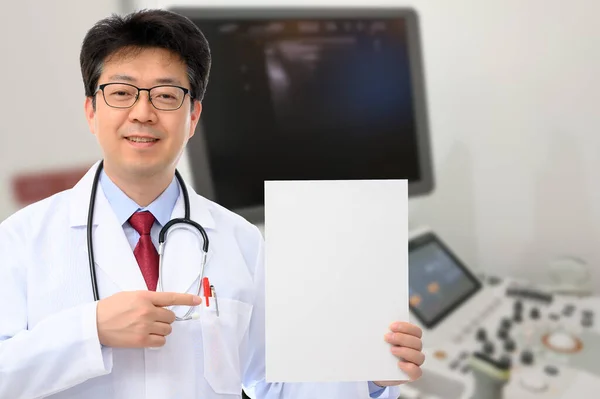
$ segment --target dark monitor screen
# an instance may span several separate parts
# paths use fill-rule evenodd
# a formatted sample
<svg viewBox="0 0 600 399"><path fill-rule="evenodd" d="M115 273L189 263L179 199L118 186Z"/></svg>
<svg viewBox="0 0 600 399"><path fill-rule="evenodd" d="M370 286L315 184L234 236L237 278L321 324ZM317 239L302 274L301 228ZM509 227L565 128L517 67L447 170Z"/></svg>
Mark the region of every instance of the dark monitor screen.
<svg viewBox="0 0 600 399"><path fill-rule="evenodd" d="M481 284L449 249L432 233L411 241L409 245L409 299L410 307L413 312L426 327L433 327L450 314L472 295L480 289Z"/></svg>
<svg viewBox="0 0 600 399"><path fill-rule="evenodd" d="M208 167L211 182L210 197L228 209L239 210L264 206L264 180L408 179L410 195L427 192L433 188L427 137L415 15L402 9L393 12L318 10L254 10L248 11L175 10L191 19L204 33L211 47L212 66L201 118L202 140L190 140L188 147L193 174L200 176L200 169ZM200 193L207 182L197 183Z"/></svg>

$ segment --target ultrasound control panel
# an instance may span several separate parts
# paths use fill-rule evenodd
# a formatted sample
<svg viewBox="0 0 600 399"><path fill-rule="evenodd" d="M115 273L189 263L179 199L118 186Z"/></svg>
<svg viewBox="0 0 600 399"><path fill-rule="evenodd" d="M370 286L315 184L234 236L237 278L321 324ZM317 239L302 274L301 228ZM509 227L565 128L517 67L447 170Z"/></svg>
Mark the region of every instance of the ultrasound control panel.
<svg viewBox="0 0 600 399"><path fill-rule="evenodd" d="M431 230L412 237L409 246L410 306L412 321L422 327L426 358L421 379L403 386L400 399L474 399L475 386L497 386L504 399L564 399L593 397L589 392L600 392L600 362L596 361L600 348L600 298L596 296L582 298L562 296L543 291L530 282L493 276L476 276ZM506 373L497 373L506 379L493 381L488 374L485 385L479 380L484 373L473 369L474 360L483 359Z"/></svg>

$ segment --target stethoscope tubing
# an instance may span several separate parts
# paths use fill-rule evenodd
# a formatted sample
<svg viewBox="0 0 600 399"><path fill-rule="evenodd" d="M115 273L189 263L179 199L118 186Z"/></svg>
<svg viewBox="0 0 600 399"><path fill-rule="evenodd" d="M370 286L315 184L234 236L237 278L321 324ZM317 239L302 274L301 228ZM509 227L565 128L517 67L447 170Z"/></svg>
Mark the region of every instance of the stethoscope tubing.
<svg viewBox="0 0 600 399"><path fill-rule="evenodd" d="M201 266L200 277L198 285L198 295L201 295L202 285L202 280L204 276L204 271L209 245L209 239L203 227L199 224L190 219L190 206L189 195L184 180L176 169L175 174L181 188L184 201L184 217L171 220L163 226L159 234L159 247L158 251L159 257L159 276L157 289L161 292L163 287L162 280L162 276L163 254L167 236L170 229L177 224L187 224L197 229L201 235L203 240L202 248L203 252ZM94 301L99 301L99 296L94 256L92 235L93 217L94 213L97 189L101 172L103 168L103 159L99 164L94 176L89 204L87 226L87 242L91 284L94 298ZM183 317L176 317L176 320L189 320L194 308L192 306Z"/></svg>

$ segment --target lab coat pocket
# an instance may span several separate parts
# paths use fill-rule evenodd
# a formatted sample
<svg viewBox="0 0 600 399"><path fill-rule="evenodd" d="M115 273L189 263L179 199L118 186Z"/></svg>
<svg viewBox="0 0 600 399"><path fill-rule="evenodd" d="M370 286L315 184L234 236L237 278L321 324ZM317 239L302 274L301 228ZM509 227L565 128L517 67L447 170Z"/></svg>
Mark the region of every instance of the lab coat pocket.
<svg viewBox="0 0 600 399"><path fill-rule="evenodd" d="M216 393L237 395L241 394L242 374L240 359L240 343L248 327L252 310L252 306L246 303L226 298L218 298L218 305L213 299L209 297L209 307L201 306L200 321L203 339L204 367L204 376L207 382Z"/></svg>

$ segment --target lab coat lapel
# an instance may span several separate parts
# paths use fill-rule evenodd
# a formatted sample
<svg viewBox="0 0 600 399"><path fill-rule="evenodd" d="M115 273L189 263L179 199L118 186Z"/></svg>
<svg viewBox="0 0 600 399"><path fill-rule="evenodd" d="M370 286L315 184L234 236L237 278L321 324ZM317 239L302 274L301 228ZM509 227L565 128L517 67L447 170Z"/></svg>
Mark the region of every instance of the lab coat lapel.
<svg viewBox="0 0 600 399"><path fill-rule="evenodd" d="M118 289L126 291L141 290L148 290L125 234L104 194L100 185L97 189L93 221L93 250L99 291L101 298L114 293L109 290L106 284L102 284L102 280L108 278ZM88 208L94 175L99 162L94 165L72 190L70 209L70 226L75 229L76 234L86 235ZM87 245L82 246L87 259Z"/></svg>
<svg viewBox="0 0 600 399"><path fill-rule="evenodd" d="M202 251L203 239L197 229L187 224L180 223L171 227L165 241L162 265L162 290L174 292L197 292L202 263ZM190 201L191 219L202 226L205 230L209 239L209 247L204 271L205 275L209 269L211 259L214 254L214 248L210 244L210 239L214 225L214 220L205 202L188 186ZM184 204L183 195L180 194L170 218L184 218Z"/></svg>
<svg viewBox="0 0 600 399"><path fill-rule="evenodd" d="M98 268L122 290L126 291L147 290L146 284L138 264L122 227L119 223L110 205L99 186L96 201L96 208L94 216L94 225L98 224L93 235L94 239L94 249L95 261Z"/></svg>

